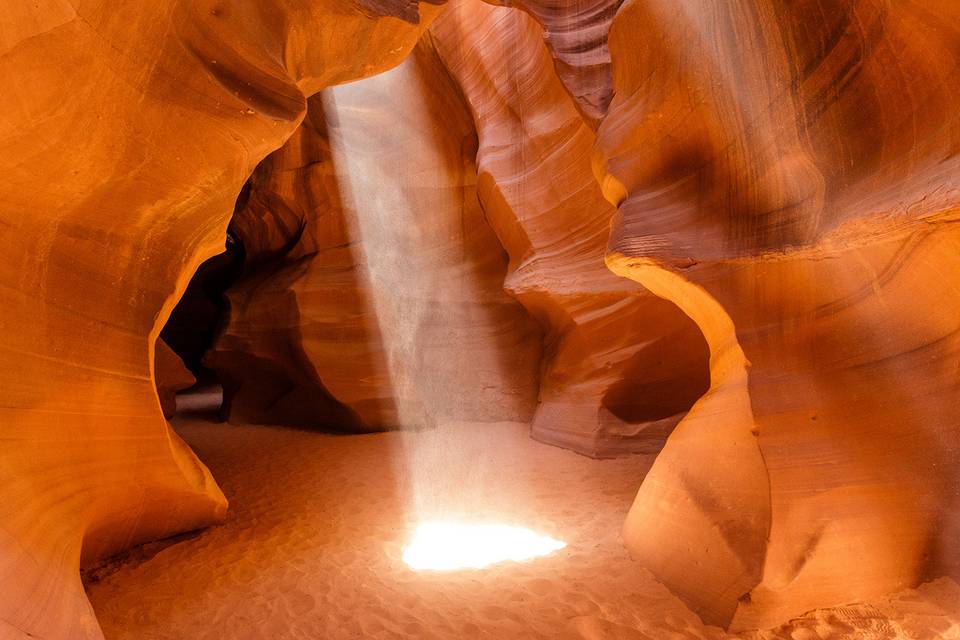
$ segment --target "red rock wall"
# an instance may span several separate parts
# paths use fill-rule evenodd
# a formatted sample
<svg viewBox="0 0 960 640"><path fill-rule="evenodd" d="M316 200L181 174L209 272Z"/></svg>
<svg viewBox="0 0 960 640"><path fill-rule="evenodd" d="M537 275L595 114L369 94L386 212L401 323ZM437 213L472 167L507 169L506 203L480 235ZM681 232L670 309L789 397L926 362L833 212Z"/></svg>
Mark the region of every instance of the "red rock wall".
<svg viewBox="0 0 960 640"><path fill-rule="evenodd" d="M537 24L525 14L471 1L454 4L432 25L429 35L470 106L479 133L479 193L488 219L510 256L509 272L504 285L544 327L546 338L540 385L540 401L532 426L533 438L599 457L635 451L657 452L674 425L707 387L707 350L699 330L676 306L611 273L602 262L613 207L605 201L590 169L594 136L558 78Z"/></svg>
<svg viewBox="0 0 960 640"><path fill-rule="evenodd" d="M678 304L703 330L711 350L711 389L680 423L642 485L624 528L624 539L634 556L711 623L741 628L767 626L811 609L874 597L956 569L957 553L949 547L957 532L958 362L960 315L957 303L960 191L957 3L838 2L828 12L818 3L628 2L617 15L610 35L615 95L597 138L597 171L607 197L620 207L610 236L610 268Z"/></svg>
<svg viewBox="0 0 960 640"><path fill-rule="evenodd" d="M606 113L613 93L608 36L610 26L623 0L503 0L489 3L513 7L526 11L540 23L543 29L543 39L553 58L556 73L588 125L595 128Z"/></svg>
<svg viewBox="0 0 960 640"><path fill-rule="evenodd" d="M305 120L287 143L260 164L247 185L248 192L231 223L230 232L244 248L245 258L242 276L228 291L227 325L204 361L216 371L224 386L224 413L231 421L282 424L355 431L376 430L395 423L395 410L377 326L372 319L361 272L357 267L352 239L344 217L320 99L313 98ZM312 361L305 344L314 344Z"/></svg>
<svg viewBox="0 0 960 640"><path fill-rule="evenodd" d="M294 131L305 110L305 95L331 84L371 74L397 64L414 44L422 25L383 19L334 2L217 4L212 2L48 2L8 4L0 14L0 199L0 337L0 419L5 445L0 452L0 633L3 637L94 638L101 636L80 584L78 566L142 541L208 525L222 518L227 503L205 468L165 424L155 390L153 356L158 331L199 262L218 250L237 193L255 165Z"/></svg>

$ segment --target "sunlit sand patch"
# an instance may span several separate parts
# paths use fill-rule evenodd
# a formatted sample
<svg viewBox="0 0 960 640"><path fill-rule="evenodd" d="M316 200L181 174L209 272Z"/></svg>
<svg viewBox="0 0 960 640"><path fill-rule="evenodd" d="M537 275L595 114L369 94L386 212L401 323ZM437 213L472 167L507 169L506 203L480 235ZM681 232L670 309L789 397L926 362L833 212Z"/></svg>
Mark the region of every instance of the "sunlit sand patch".
<svg viewBox="0 0 960 640"><path fill-rule="evenodd" d="M403 561L414 570L449 571L463 569L477 569L505 561L521 561L550 554L565 547L566 543L521 527L502 524L433 521L420 524L408 546L403 551Z"/></svg>

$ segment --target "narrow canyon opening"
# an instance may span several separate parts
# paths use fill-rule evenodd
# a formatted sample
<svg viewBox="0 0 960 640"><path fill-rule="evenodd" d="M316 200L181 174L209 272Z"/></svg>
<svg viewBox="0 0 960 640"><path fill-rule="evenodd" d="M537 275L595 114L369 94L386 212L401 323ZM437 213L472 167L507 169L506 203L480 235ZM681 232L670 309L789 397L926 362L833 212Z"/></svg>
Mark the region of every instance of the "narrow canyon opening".
<svg viewBox="0 0 960 640"><path fill-rule="evenodd" d="M173 417L177 409L176 395L187 390L206 396L210 410L219 415L222 411L223 384L217 373L204 362L204 357L213 346L225 320L227 309L226 292L243 272L245 252L241 241L228 231L224 243L224 251L208 259L200 265L190 280L186 289L160 332L155 363L155 383L166 418ZM246 185L238 200L238 208L246 200Z"/></svg>

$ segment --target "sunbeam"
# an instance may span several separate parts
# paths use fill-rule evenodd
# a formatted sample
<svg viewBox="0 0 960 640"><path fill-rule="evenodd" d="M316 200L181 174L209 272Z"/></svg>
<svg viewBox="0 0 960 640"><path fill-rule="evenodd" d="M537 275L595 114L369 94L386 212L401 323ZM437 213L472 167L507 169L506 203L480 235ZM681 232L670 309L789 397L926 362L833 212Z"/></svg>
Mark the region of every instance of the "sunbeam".
<svg viewBox="0 0 960 640"><path fill-rule="evenodd" d="M548 555L567 546L565 542L538 534L526 528L503 524L436 521L421 524L403 554L403 561L414 570L448 571L464 569L480 569L496 563L511 561L517 562Z"/></svg>

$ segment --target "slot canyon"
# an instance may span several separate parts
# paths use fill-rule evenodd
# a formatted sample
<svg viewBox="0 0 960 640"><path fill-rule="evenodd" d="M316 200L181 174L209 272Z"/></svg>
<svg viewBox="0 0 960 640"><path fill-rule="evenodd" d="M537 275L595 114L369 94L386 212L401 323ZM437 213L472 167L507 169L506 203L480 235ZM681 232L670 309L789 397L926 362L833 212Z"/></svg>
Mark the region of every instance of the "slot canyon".
<svg viewBox="0 0 960 640"><path fill-rule="evenodd" d="M272 640L364 638L639 640L960 640L960 1L945 0L9 0L0 17L0 640Z"/></svg>

